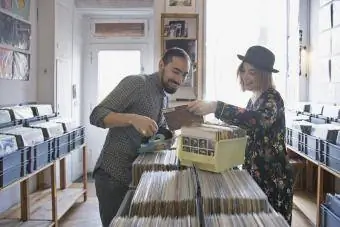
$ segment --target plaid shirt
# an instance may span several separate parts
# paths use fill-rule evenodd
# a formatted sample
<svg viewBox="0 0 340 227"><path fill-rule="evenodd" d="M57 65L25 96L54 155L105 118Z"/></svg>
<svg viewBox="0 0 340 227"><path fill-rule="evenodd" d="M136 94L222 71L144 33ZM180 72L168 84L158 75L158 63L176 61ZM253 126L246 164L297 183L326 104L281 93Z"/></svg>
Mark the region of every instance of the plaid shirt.
<svg viewBox="0 0 340 227"><path fill-rule="evenodd" d="M156 121L159 127L166 125L165 120L161 110L168 105L165 93L163 89L159 75L156 73L149 75L135 75L125 77L103 101L97 106L93 110L90 116L90 120L91 124L99 127L104 128L103 120L110 112L127 113L133 113L146 116ZM137 156L137 150L140 146L142 137L138 131L132 126L126 127L115 127L109 129L104 145L95 167L94 172L100 168L110 175L116 180L126 185L130 184L132 176L132 164Z"/></svg>

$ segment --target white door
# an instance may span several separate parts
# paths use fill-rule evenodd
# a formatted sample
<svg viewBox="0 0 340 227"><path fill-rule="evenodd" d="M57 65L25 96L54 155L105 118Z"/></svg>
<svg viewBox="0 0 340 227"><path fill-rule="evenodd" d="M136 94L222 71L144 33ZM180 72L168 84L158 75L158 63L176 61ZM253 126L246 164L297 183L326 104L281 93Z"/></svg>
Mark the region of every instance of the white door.
<svg viewBox="0 0 340 227"><path fill-rule="evenodd" d="M86 136L89 153L89 171L92 171L99 156L107 134L108 129L103 129L90 125L89 117L94 107L102 101L116 86L124 77L135 74L144 73L151 73L150 68L152 60L152 57L147 58L147 45L141 44L92 44L88 54L88 66L85 72L83 97L84 103L84 124L86 128Z"/></svg>
<svg viewBox="0 0 340 227"><path fill-rule="evenodd" d="M61 58L56 60L56 110L59 115L65 118L71 118L72 116L72 79L71 64L71 60L69 59L63 59Z"/></svg>

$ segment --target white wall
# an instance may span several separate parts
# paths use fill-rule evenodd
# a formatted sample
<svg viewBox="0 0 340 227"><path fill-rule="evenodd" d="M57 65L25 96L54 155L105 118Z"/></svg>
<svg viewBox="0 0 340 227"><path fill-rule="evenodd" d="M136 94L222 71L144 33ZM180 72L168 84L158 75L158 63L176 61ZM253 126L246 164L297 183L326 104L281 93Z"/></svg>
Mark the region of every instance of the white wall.
<svg viewBox="0 0 340 227"><path fill-rule="evenodd" d="M32 26L31 47L31 62L30 79L29 81L9 80L0 80L0 105L9 104L14 104L31 101L37 101L37 35L36 0L31 0L30 22ZM0 213L6 210L10 207L19 202L20 196L20 189L19 184L0 192ZM31 191L35 189L36 179L32 178L30 182L30 187Z"/></svg>

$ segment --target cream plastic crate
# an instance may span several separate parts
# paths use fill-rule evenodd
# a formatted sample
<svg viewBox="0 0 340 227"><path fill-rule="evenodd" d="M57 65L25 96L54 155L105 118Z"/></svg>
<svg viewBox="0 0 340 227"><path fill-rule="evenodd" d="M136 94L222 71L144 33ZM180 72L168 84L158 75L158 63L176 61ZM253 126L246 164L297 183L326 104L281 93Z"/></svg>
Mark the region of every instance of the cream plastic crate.
<svg viewBox="0 0 340 227"><path fill-rule="evenodd" d="M219 173L236 166L244 164L246 143L247 143L247 137L243 137L239 138L224 140L214 143L214 148L211 152L204 154L196 153L189 151L185 151L182 149L183 141L183 136L179 136L178 139L177 154L181 165L187 166L191 166L195 165L196 168L208 171ZM191 137L191 139L196 139L200 140L202 138Z"/></svg>

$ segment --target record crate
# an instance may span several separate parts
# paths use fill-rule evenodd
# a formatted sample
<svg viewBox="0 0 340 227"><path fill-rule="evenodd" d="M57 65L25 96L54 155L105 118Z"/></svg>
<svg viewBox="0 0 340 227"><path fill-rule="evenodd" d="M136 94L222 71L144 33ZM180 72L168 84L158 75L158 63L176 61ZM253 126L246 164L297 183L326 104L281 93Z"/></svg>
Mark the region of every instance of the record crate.
<svg viewBox="0 0 340 227"><path fill-rule="evenodd" d="M177 154L181 165L188 166L194 166L199 169L219 173L231 168L244 164L245 152L247 141L247 137L242 137L236 138L217 141L209 140L203 138L183 136L182 135L178 137ZM197 146L192 146L193 144L197 144Z"/></svg>

